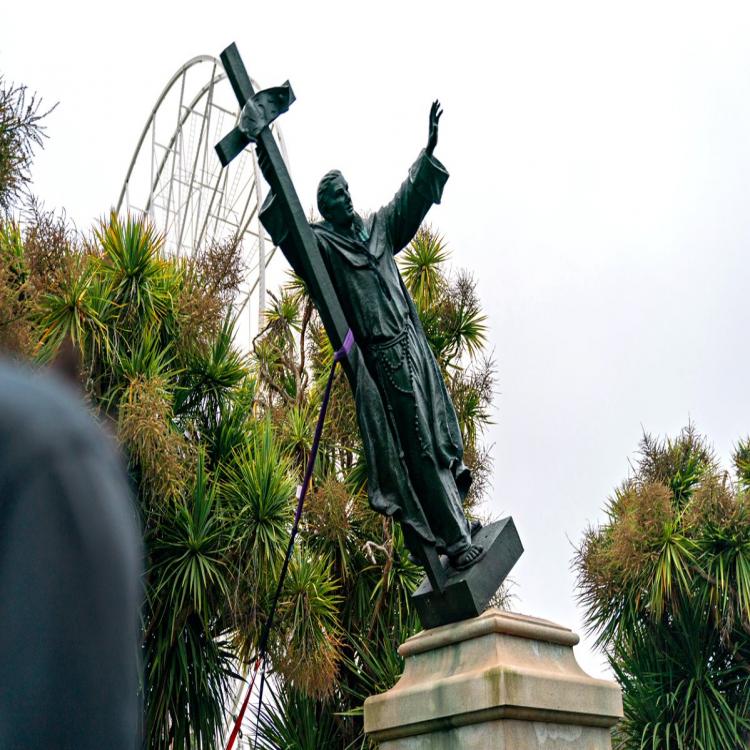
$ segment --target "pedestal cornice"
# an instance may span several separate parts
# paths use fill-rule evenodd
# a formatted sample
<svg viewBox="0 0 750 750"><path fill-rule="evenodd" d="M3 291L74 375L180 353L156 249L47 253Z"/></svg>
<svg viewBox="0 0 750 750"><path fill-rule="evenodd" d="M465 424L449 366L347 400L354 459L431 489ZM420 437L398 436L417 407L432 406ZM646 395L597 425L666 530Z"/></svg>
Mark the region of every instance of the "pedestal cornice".
<svg viewBox="0 0 750 750"><path fill-rule="evenodd" d="M622 717L621 693L617 684L587 676L576 662L572 648L580 639L570 630L545 620L492 609L477 618L424 631L406 641L398 650L405 659L404 673L393 689L365 701L365 730L376 741L426 735L472 724L494 724L503 720L554 726L563 725L607 729Z"/></svg>

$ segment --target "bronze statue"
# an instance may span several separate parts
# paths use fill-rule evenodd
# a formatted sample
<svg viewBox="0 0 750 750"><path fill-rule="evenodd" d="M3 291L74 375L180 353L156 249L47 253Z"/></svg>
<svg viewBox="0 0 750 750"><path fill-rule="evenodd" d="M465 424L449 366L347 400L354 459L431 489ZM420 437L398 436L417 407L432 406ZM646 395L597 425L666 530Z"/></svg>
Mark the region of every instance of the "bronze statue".
<svg viewBox="0 0 750 750"><path fill-rule="evenodd" d="M243 109L239 124L215 148L224 166L253 141L262 171L271 189L260 213L261 221L308 289L334 348L341 347L350 329L356 342L343 363L353 391L366 460L369 498L374 509L397 519L403 528L408 549L426 571L427 579L413 597L424 626L429 627L480 614L523 550L510 517L484 528L470 527L461 507L472 478L463 461L463 445L456 414L410 297L398 271L394 256L412 240L431 205L439 202L448 173L434 155L442 109L436 100L430 109L428 141L392 201L364 221L354 210L347 181L338 170L325 174L318 188L318 206L324 221L309 224L269 126L295 99L289 84L255 93L234 43L220 55L227 76ZM450 563L447 571L437 555L446 554ZM486 555L487 565L476 565Z"/></svg>
<svg viewBox="0 0 750 750"><path fill-rule="evenodd" d="M463 445L456 414L418 318L417 312L400 276L394 256L411 241L433 203L439 203L448 173L434 155L442 109L437 101L430 107L428 143L411 168L408 176L391 201L365 221L354 210L347 181L337 169L321 178L317 193L318 208L324 221L311 226L336 294L362 355L369 378L359 378L355 386L356 408L368 465L368 494L374 510L396 517L406 528L406 545L417 555L415 535L447 555L456 569L465 569L482 558L483 548L472 543L470 527L461 508L471 477L463 462ZM260 213L261 221L288 258L294 258L297 249L286 230L288 220L270 192ZM270 176L271 168L267 155L259 150L259 162L264 175Z"/></svg>

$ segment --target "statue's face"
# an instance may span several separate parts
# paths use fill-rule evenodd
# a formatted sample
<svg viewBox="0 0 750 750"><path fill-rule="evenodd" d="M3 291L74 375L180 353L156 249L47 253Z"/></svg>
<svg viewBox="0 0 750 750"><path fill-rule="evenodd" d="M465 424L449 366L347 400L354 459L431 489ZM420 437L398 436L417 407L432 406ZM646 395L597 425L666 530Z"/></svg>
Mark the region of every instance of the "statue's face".
<svg viewBox="0 0 750 750"><path fill-rule="evenodd" d="M347 227L351 225L354 217L354 211L352 202L347 183L343 178L338 178L332 182L328 190L327 199L326 214L325 218L336 226L342 226Z"/></svg>

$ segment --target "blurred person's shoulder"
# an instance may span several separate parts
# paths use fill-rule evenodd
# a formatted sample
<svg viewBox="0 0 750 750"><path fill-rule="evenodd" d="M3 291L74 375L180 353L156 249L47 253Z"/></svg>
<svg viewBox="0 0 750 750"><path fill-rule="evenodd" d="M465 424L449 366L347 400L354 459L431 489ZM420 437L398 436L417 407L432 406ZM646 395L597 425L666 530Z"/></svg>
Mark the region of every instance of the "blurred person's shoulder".
<svg viewBox="0 0 750 750"><path fill-rule="evenodd" d="M46 458L84 451L93 451L114 458L116 453L112 439L92 415L80 394L66 382L47 371L40 372L20 363L0 358L0 471L6 467L42 461Z"/></svg>
<svg viewBox="0 0 750 750"><path fill-rule="evenodd" d="M142 551L138 514L125 466L114 440L98 422L80 392L54 374L0 359L0 686L13 685L13 690L0 690L0 748L58 748L131 750L137 746L140 706L138 698Z"/></svg>

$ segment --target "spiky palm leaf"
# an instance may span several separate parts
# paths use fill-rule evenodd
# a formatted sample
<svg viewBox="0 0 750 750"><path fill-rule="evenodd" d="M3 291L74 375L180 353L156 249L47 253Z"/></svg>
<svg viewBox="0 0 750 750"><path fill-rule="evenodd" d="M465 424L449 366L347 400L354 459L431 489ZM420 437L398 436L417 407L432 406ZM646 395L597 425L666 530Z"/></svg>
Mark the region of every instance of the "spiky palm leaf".
<svg viewBox="0 0 750 750"><path fill-rule="evenodd" d="M175 413L179 415L192 415L201 419L201 424L207 428L215 424L220 415L221 406L228 401L231 393L249 375L246 360L233 346L236 318L227 314L220 330L214 340L208 344L197 343L194 349L190 350L185 357L185 367L175 394Z"/></svg>
<svg viewBox="0 0 750 750"><path fill-rule="evenodd" d="M234 673L234 657L227 639L207 630L204 622L196 614L190 614L174 637L167 619L153 620L146 637L144 649L144 667L148 678L145 697L147 744L154 750L214 750L220 742L224 724L224 714L233 680L239 676Z"/></svg>
<svg viewBox="0 0 750 750"><path fill-rule="evenodd" d="M155 748L213 748L223 728L223 708L228 698L230 682L234 676L232 653L225 638L221 636L221 618L231 587L231 571L227 563L227 552L231 539L231 530L226 520L217 511L216 486L207 472L202 454L198 461L195 483L192 494L176 504L174 511L169 507L163 509L158 525L153 525L147 541L150 551L148 601L150 612L150 622L145 642L147 727L151 746Z"/></svg>
<svg viewBox="0 0 750 750"><path fill-rule="evenodd" d="M750 490L750 438L744 438L739 441L733 453L733 461L739 482L740 482L745 490Z"/></svg>
<svg viewBox="0 0 750 750"><path fill-rule="evenodd" d="M252 377L246 376L240 385L230 392L226 393L219 409L219 418L205 433L209 462L211 466L216 466L221 478L225 478L224 471L232 462L233 456L253 439L258 424L254 412L257 389L257 381Z"/></svg>
<svg viewBox="0 0 750 750"><path fill-rule="evenodd" d="M449 256L444 237L424 226L417 233L412 241L399 256L399 262L400 270L407 288L420 309L428 308L435 304L445 289L446 281L441 268Z"/></svg>
<svg viewBox="0 0 750 750"><path fill-rule="evenodd" d="M339 583L334 576L331 561L319 555L308 554L298 546L294 551L278 607L278 627L272 639L270 650L273 662L286 680L312 697L322 698L330 696L336 687L335 680L341 655L342 632L339 611L342 600Z"/></svg>
<svg viewBox="0 0 750 750"><path fill-rule="evenodd" d="M227 558L232 528L217 510L217 486L206 471L204 454L200 452L192 495L178 503L175 509L165 509L159 533L150 539L151 561L150 578L155 581L153 597L169 602L164 609L171 621L173 632L178 630L186 613L196 613L206 624L212 620L230 595L231 579Z"/></svg>
<svg viewBox="0 0 750 750"><path fill-rule="evenodd" d="M750 695L747 691L747 671L715 639L704 611L694 609L668 624L642 627L616 648L611 662L616 675L623 687L625 718L617 728L615 744L625 750L709 749L741 750L747 746L743 734L750 729Z"/></svg>
<svg viewBox="0 0 750 750"><path fill-rule="evenodd" d="M264 702L257 731L258 747L264 750L341 750L340 738L337 730L337 726L330 707L306 695L301 691L286 683L277 683L274 687L267 690L267 697Z"/></svg>
<svg viewBox="0 0 750 750"><path fill-rule="evenodd" d="M108 343L107 330L102 313L102 304L99 298L96 282L96 269L85 259L80 259L73 270L62 282L57 292L46 294L42 299L37 317L38 335L37 358L39 362L47 362L54 356L62 342L69 337L74 345L85 352L93 352L106 348Z"/></svg>
<svg viewBox="0 0 750 750"><path fill-rule="evenodd" d="M236 543L241 550L245 565L251 570L261 571L272 570L279 560L290 530L295 485L289 457L281 452L269 421L265 421L255 432L250 443L242 447L235 456L235 460L226 469L226 478L222 486L223 503L236 520Z"/></svg>
<svg viewBox="0 0 750 750"><path fill-rule="evenodd" d="M123 221L113 211L108 222L102 221L95 233L103 252L101 274L109 284L114 302L121 307L120 319L122 324L134 329L145 326L158 326L169 314L174 303L174 277L179 271L179 265L170 263L160 256L164 240L150 224L129 216Z"/></svg>

